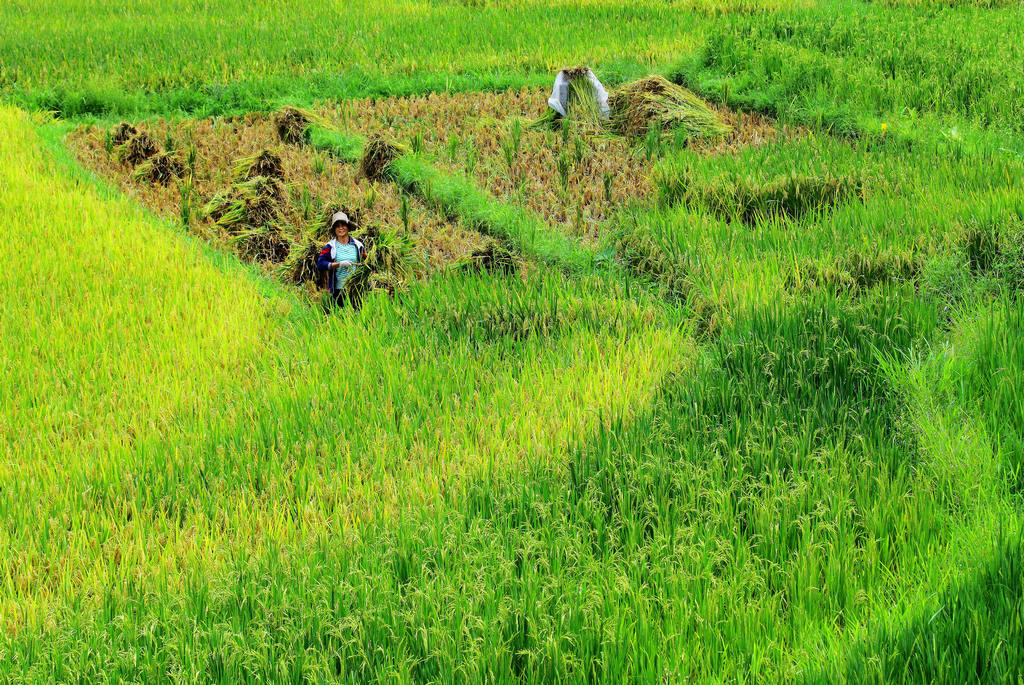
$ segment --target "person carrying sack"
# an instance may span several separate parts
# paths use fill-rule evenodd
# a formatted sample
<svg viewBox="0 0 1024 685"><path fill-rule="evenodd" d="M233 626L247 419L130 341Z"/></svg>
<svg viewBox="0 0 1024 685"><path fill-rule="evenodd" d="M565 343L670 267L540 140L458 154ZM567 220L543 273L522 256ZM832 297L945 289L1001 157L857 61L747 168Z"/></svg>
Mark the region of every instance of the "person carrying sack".
<svg viewBox="0 0 1024 685"><path fill-rule="evenodd" d="M350 294L346 292L345 282L357 265L365 260L365 250L362 242L349 234L352 224L346 213L339 211L331 217L331 229L332 239L325 244L317 259L317 270L327 273L328 289L335 304L343 308L347 300L354 310L359 310L360 302L358 294L354 292Z"/></svg>

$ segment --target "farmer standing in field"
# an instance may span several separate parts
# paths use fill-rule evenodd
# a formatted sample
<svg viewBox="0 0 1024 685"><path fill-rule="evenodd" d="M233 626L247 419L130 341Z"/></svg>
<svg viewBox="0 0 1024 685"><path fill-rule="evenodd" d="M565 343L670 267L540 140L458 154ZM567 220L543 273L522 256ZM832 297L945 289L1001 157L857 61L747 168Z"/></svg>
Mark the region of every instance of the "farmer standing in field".
<svg viewBox="0 0 1024 685"><path fill-rule="evenodd" d="M360 303L357 293L352 293L350 297L346 292L345 283L357 264L364 260L365 252L363 244L348 233L352 225L348 215L340 211L331 216L331 233L333 237L322 249L317 259L317 269L328 273L328 287L332 298L337 306L343 307L347 300L354 309L358 310Z"/></svg>

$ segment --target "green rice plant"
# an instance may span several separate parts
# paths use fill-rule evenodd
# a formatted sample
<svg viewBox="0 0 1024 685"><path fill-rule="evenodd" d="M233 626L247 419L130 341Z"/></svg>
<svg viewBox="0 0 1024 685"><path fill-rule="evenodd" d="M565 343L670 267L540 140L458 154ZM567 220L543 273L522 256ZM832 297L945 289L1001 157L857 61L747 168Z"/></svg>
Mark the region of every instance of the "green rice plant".
<svg viewBox="0 0 1024 685"><path fill-rule="evenodd" d="M658 163L653 175L662 202L700 207L726 218L735 217L749 224L774 216L797 218L810 212L829 211L840 205L865 198L872 181L884 188L881 175L855 163L856 151L826 141L811 140L770 145L756 150L746 150L735 156L723 158L713 164L702 164L694 155L677 154Z"/></svg>
<svg viewBox="0 0 1024 685"><path fill-rule="evenodd" d="M1024 278L1018 7L998 2L813 4L746 0L623 3L433 2L414 8L350 3L343 30L361 37L359 50L338 51L318 33L331 9L316 3L157 7L147 0L117 13L77 12L73 41L67 41L68 1L0 6L14 40L0 46L0 96L72 117L268 110L278 102L536 85L540 107L552 66L584 54L610 86L684 56L671 78L707 97L809 126L751 147L699 152L682 129L647 132L662 202L626 206L600 226L610 267L522 207L496 201L464 178L444 174L412 154L389 164L395 180L440 211L501 239L466 267L421 279L405 201L397 211L405 231L384 228L358 277L393 295L368 293L358 315L323 317L317 307L319 229L246 223L245 189L225 189L241 256L199 242L176 225L198 227L195 159L174 189L145 188L145 194L182 196L167 222L80 170L59 140L68 126L0 107L0 303L0 413L0 619L0 680L15 682L786 682L1019 682L1024 671L1021 546ZM75 227L60 256L74 273L73 295L52 277L54 227ZM548 163L569 170L580 129L565 124ZM325 129L331 154L354 164L365 145ZM256 262L275 237L289 241L287 259L266 269ZM145 51L119 51L144 16L149 30ZM582 224L599 187L564 207ZM301 288L284 287L265 274L286 275ZM425 152L446 144L424 131ZM356 105L342 105L341 119L362 115Z"/></svg>
<svg viewBox="0 0 1024 685"><path fill-rule="evenodd" d="M575 164L578 166L582 164L585 158L586 152L584 140L579 136L575 136L573 140L573 156Z"/></svg>
<svg viewBox="0 0 1024 685"><path fill-rule="evenodd" d="M458 135L452 135L449 139L447 145L448 160L454 162L457 158L458 154L458 150L462 143Z"/></svg>
<svg viewBox="0 0 1024 685"><path fill-rule="evenodd" d="M363 202L368 211L373 211L378 197L378 191L375 183L371 183L365 192Z"/></svg>
<svg viewBox="0 0 1024 685"><path fill-rule="evenodd" d="M476 168L479 161L479 152L473 140L469 140L466 144L465 149L465 164L467 173L471 175L475 173Z"/></svg>
<svg viewBox="0 0 1024 685"><path fill-rule="evenodd" d="M186 168L188 169L188 173L190 177L195 177L196 173L196 167L198 160L198 149L194 144L190 144L187 149L185 159Z"/></svg>
<svg viewBox="0 0 1024 685"><path fill-rule="evenodd" d="M649 162L660 156L663 149L663 141L662 130L660 122L654 122L648 129L643 139L641 147L645 158Z"/></svg>
<svg viewBox="0 0 1024 685"><path fill-rule="evenodd" d="M1013 50L998 28L1013 20L1014 10L980 11L965 5L934 8L934 21L924 21L918 10L893 10L880 5L850 7L831 16L827 23L817 11L758 18L736 15L726 18L721 30L708 37L702 50L670 71L669 78L710 97L717 97L729 83L729 106L754 109L843 135L859 136L877 134L880 122L904 121L907 129L938 128L923 121L920 113L974 120L978 125L1020 132L1020 122L1007 98L1020 89L1020 80L1003 72L1003 65ZM948 56L952 50L964 56L973 68L960 74ZM977 88L983 82L996 82L998 87L983 92ZM909 40L893 38L912 34Z"/></svg>
<svg viewBox="0 0 1024 685"><path fill-rule="evenodd" d="M314 211L314 199L312 193L306 184L302 184L301 188L292 188L293 195L297 195L294 201L298 205L301 215L304 220L308 220L312 218Z"/></svg>
<svg viewBox="0 0 1024 685"><path fill-rule="evenodd" d="M361 137L350 135L314 122L309 125L307 131L309 145L319 151L325 152L345 163L353 163L359 161L363 154L365 142Z"/></svg>
<svg viewBox="0 0 1024 685"><path fill-rule="evenodd" d="M193 206L194 198L192 180L191 176L186 180L179 181L178 185L180 196L180 218L181 224L186 230L190 228L194 211Z"/></svg>
<svg viewBox="0 0 1024 685"><path fill-rule="evenodd" d="M501 139L500 144L504 160L510 176L514 179L515 175L515 164L520 151L522 129L520 119L514 119L510 125L507 136Z"/></svg>
<svg viewBox="0 0 1024 685"><path fill-rule="evenodd" d="M563 149L559 154L556 162L558 170L560 187L563 193L568 192L568 185L570 170L570 165L568 156L566 151Z"/></svg>

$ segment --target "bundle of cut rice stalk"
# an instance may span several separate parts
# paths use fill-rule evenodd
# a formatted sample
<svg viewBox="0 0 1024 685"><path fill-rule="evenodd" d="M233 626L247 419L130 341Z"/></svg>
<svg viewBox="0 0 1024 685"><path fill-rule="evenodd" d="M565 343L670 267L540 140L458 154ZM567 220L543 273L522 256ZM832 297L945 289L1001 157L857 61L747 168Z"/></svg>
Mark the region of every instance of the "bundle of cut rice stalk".
<svg viewBox="0 0 1024 685"><path fill-rule="evenodd" d="M258 176L280 179L284 180L284 170L282 161L280 156L274 152L265 149L254 155L236 160L233 172L235 177L241 181L250 180Z"/></svg>
<svg viewBox="0 0 1024 685"><path fill-rule="evenodd" d="M111 145L115 147L124 144L133 136L139 132L136 127L129 123L121 121L115 128L110 137Z"/></svg>
<svg viewBox="0 0 1024 685"><path fill-rule="evenodd" d="M140 164L147 160L158 152L159 147L148 134L143 131L139 131L132 135L124 142L117 146L116 151L120 160L134 166Z"/></svg>
<svg viewBox="0 0 1024 685"><path fill-rule="evenodd" d="M666 132L681 129L686 132L688 138L716 138L726 134L730 129L705 102L688 90L677 85L658 75L652 75L621 86L609 98L612 128L619 134L642 139L653 128Z"/></svg>
<svg viewBox="0 0 1024 685"><path fill-rule="evenodd" d="M258 176L247 181L235 184L228 192L215 196L206 206L205 213L220 227L233 234L240 232L245 227L254 228L264 226L280 219L282 206L285 200L285 186L278 178Z"/></svg>
<svg viewBox="0 0 1024 685"><path fill-rule="evenodd" d="M167 152L159 152L137 166L134 173L135 178L141 181L166 185L172 181L184 175L185 165L176 154Z"/></svg>
<svg viewBox="0 0 1024 685"><path fill-rule="evenodd" d="M466 261L462 263L462 268L474 271L483 271L510 274L517 272L523 263L522 257L497 240L490 239L484 247L471 253Z"/></svg>
<svg viewBox="0 0 1024 685"><path fill-rule="evenodd" d="M300 144L306 142L308 135L308 128L313 117L308 111L290 106L286 106L277 112L273 117L273 121L281 141L285 143Z"/></svg>
<svg viewBox="0 0 1024 685"><path fill-rule="evenodd" d="M351 294L362 294L373 289L385 289L391 294L406 288L423 266L415 251L415 244L410 236L391 230L379 230L372 246L368 247L365 260L356 266L352 273L345 281L345 288Z"/></svg>
<svg viewBox="0 0 1024 685"><path fill-rule="evenodd" d="M360 175L368 180L381 180L389 178L390 174L389 166L393 160L407 152L404 146L388 141L379 135L374 135L367 142L360 163L359 171Z"/></svg>
<svg viewBox="0 0 1024 685"><path fill-rule="evenodd" d="M601 124L601 113L595 96L594 87L587 78L590 69L585 66L567 67L563 70L569 79L568 90L566 100L566 108L569 119L576 123L595 128L599 128Z"/></svg>
<svg viewBox="0 0 1024 685"><path fill-rule="evenodd" d="M324 242L322 232L318 230L306 230L299 238L291 242L288 253L278 266L278 273L281 278L297 285L311 282L323 289L326 285L326 273L318 271L316 263Z"/></svg>
<svg viewBox="0 0 1024 685"><path fill-rule="evenodd" d="M266 224L259 226L244 229L231 239L239 255L243 260L279 264L288 259L292 248L292 242L278 224Z"/></svg>

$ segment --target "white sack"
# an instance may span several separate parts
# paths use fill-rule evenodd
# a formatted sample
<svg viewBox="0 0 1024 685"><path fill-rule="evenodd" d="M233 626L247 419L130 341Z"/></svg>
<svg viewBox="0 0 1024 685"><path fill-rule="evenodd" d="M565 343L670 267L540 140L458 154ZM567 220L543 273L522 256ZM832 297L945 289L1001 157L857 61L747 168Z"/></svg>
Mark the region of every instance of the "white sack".
<svg viewBox="0 0 1024 685"><path fill-rule="evenodd" d="M548 105L559 114L564 117L568 116L567 111L567 102L570 79L564 70L558 73L551 94L548 101ZM608 105L608 93L594 73L588 69L585 76L591 85L601 118L606 119L610 117L610 109Z"/></svg>

